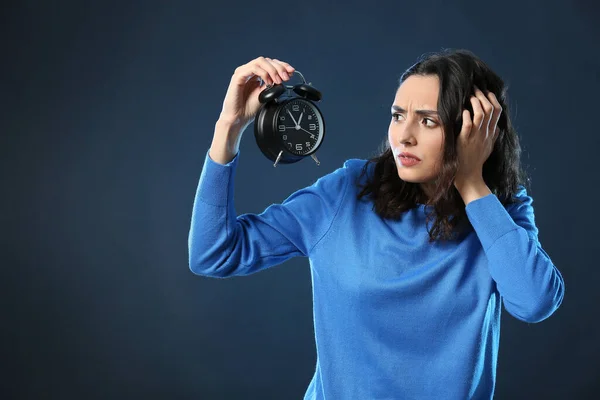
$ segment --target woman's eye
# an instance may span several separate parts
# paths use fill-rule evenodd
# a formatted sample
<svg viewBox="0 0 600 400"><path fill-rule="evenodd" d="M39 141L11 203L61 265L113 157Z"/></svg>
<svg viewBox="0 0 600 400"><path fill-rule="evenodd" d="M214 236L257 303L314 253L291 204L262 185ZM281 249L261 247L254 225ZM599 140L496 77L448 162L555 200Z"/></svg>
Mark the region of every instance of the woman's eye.
<svg viewBox="0 0 600 400"><path fill-rule="evenodd" d="M436 124L434 120L428 118L424 118L425 121L430 123L428 126L427 123L425 124L429 127L434 127Z"/></svg>
<svg viewBox="0 0 600 400"><path fill-rule="evenodd" d="M392 119L395 120L397 120L396 116L397 117L401 117L401 114L397 113L393 113L392 115Z"/></svg>
<svg viewBox="0 0 600 400"><path fill-rule="evenodd" d="M433 119L427 118L423 118L424 124L428 127L435 127L437 124ZM393 113L392 115L392 119L397 122L400 118L400 117L404 118L402 114L397 113Z"/></svg>

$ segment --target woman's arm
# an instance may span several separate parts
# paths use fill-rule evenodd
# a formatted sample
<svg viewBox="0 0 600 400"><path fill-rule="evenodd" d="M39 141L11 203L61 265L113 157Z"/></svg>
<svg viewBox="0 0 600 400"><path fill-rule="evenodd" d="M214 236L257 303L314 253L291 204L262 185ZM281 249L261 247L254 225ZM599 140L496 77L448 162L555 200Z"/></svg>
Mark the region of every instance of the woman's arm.
<svg viewBox="0 0 600 400"><path fill-rule="evenodd" d="M348 181L346 165L318 179L314 184L296 191L280 204L272 204L259 214L248 213L237 216L234 206L234 182L240 151L236 151L230 162L222 164L213 160L207 151L204 167L201 174L195 196L191 219L188 241L190 271L198 275L221 278L248 275L269 267L280 264L294 256L308 256L313 247L327 232L342 202ZM225 162L233 153L231 152L224 157Z"/></svg>
<svg viewBox="0 0 600 400"><path fill-rule="evenodd" d="M467 202L466 213L480 240L488 260L490 273L502 298L506 310L519 320L533 323L540 322L552 315L562 302L565 288L563 277L542 247L538 239L538 230L535 223L532 197L527 195L524 187L517 195L522 204L509 204L506 208L493 193Z"/></svg>

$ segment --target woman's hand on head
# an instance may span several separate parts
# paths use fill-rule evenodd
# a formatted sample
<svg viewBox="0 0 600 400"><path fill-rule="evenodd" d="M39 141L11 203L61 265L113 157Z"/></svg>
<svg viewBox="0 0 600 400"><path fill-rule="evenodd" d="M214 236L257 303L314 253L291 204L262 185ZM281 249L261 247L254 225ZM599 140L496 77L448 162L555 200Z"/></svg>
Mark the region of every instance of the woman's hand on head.
<svg viewBox="0 0 600 400"><path fill-rule="evenodd" d="M482 179L483 165L490 155L492 151L499 132L497 124L501 114L502 108L495 95L491 92L483 93L479 88L475 87L475 95L471 96L470 100L473 110L473 119L467 109L463 110L463 119L461 131L458 138L458 150L459 166L455 181L463 181L471 179Z"/></svg>

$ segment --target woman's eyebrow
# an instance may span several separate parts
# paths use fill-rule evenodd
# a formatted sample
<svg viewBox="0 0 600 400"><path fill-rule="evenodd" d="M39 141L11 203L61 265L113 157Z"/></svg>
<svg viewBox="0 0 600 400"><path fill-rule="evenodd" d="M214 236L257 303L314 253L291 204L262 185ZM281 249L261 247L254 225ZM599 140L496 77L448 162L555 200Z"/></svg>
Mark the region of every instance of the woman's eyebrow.
<svg viewBox="0 0 600 400"><path fill-rule="evenodd" d="M416 114L425 115L439 115L439 113L435 110L416 110L414 111ZM406 110L401 107L394 105L391 108L392 111L401 112L406 112Z"/></svg>

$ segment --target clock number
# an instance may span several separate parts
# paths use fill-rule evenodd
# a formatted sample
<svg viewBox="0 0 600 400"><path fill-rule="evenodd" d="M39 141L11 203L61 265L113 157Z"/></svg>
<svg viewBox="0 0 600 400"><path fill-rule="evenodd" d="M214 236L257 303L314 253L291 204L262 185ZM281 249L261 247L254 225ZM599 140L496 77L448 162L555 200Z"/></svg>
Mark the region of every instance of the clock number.
<svg viewBox="0 0 600 400"><path fill-rule="evenodd" d="M316 130L316 124L309 124L309 129L312 130Z"/></svg>
<svg viewBox="0 0 600 400"><path fill-rule="evenodd" d="M296 150L300 150L299 151L303 150L302 144L296 144Z"/></svg>
<svg viewBox="0 0 600 400"><path fill-rule="evenodd" d="M285 140L287 140L287 135L283 135L282 139Z"/></svg>
<svg viewBox="0 0 600 400"><path fill-rule="evenodd" d="M292 111L299 111L299 106L298 104L294 104L293 106L292 104Z"/></svg>
<svg viewBox="0 0 600 400"><path fill-rule="evenodd" d="M285 132L286 128L286 126L284 125L279 125L278 128L279 126L279 131L284 132Z"/></svg>
<svg viewBox="0 0 600 400"><path fill-rule="evenodd" d="M309 115L308 118L308 120L312 120L312 115Z"/></svg>
<svg viewBox="0 0 600 400"><path fill-rule="evenodd" d="M278 118L282 121L285 121L285 116L281 116Z"/></svg>
<svg viewBox="0 0 600 400"><path fill-rule="evenodd" d="M307 149L308 148L310 147L310 142L306 142Z"/></svg>
<svg viewBox="0 0 600 400"><path fill-rule="evenodd" d="M316 141L316 139L315 135L311 134L310 135L311 139L315 139Z"/></svg>

